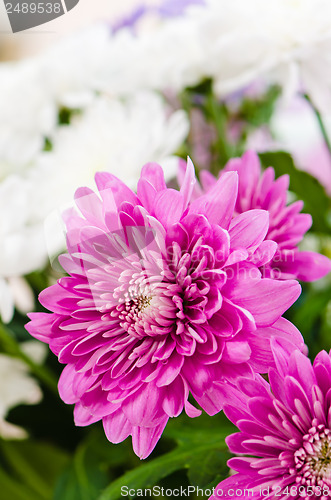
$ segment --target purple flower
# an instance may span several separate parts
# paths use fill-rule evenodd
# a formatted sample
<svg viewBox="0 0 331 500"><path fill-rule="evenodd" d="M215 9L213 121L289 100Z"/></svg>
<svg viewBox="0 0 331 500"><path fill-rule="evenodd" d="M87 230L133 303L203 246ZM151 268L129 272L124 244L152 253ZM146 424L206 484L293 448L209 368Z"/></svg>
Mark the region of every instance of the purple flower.
<svg viewBox="0 0 331 500"><path fill-rule="evenodd" d="M273 339L272 344L276 367L269 372L270 385L258 374L254 380L243 378L237 382L237 387L228 392L228 403L224 408L224 412L240 431L227 437L226 441L231 452L242 455L250 455L229 459L228 466L238 473L219 483L212 499L227 498L238 498L244 488L251 498L265 498L276 499L316 498L327 499L331 494L331 356L324 351L320 352L312 365L309 359L298 351L289 351L286 343Z"/></svg>
<svg viewBox="0 0 331 500"><path fill-rule="evenodd" d="M118 21L112 26L112 32L115 33L124 28L130 28L134 30L139 20L149 14L154 14L162 18L180 17L184 15L187 8L192 5L206 6L205 0L163 0L157 5L147 5L143 3L139 5L132 11L129 14Z"/></svg>
<svg viewBox="0 0 331 500"><path fill-rule="evenodd" d="M296 328L280 316L300 295L300 285L295 281L279 281L263 278L258 267L272 258L276 248L275 242L264 240L268 230L268 211L252 210L234 217L239 177L236 172L227 172L207 194L191 202L195 179L193 163L189 162L180 192L167 188L161 167L155 164L148 164L143 169L136 194L113 175L101 172L95 176L99 194L82 187L76 193L76 204L80 212L72 209L65 214L68 254L59 257L61 264L69 275L41 293L39 302L53 313L32 313L27 329L34 337L49 344L51 349L66 366L59 381L59 393L66 403L75 405L74 416L76 425L84 426L102 419L106 435L111 442L117 443L132 435L134 450L142 459L149 455L162 433L169 418L178 416L184 409L191 418L201 413L187 401L190 392L203 409L212 415L220 410L224 402L222 386L242 375L252 376L254 371L265 372L273 361L269 342L273 336L286 338L299 348L303 348L303 340Z"/></svg>
<svg viewBox="0 0 331 500"><path fill-rule="evenodd" d="M163 0L157 9L161 16L168 17L177 17L183 15L185 11L189 6L194 5L206 6L205 0Z"/></svg>
<svg viewBox="0 0 331 500"><path fill-rule="evenodd" d="M118 20L117 22L112 25L112 33L114 34L121 30L125 28L129 28L134 29L139 20L148 13L149 13L152 8L145 5L141 4L133 10L127 15Z"/></svg>
<svg viewBox="0 0 331 500"><path fill-rule="evenodd" d="M238 196L235 208L235 214L240 214L252 209L262 209L269 212L269 228L265 239L274 241L279 244L272 260L260 267L265 277L287 279L298 279L304 281L313 281L321 278L331 271L331 261L325 256L311 251L299 251L297 246L312 224L312 219L310 215L300 213L304 204L301 200L287 206L287 197L289 182L289 175L284 175L275 180L275 173L273 168L269 167L262 173L259 159L255 152L249 151L240 158L231 159L221 173L233 171L238 172L239 180ZM196 186L194 196L196 198L207 192L216 184L217 180L211 173L203 169L200 173L201 186ZM181 164L179 176L179 182L183 177L183 168Z"/></svg>

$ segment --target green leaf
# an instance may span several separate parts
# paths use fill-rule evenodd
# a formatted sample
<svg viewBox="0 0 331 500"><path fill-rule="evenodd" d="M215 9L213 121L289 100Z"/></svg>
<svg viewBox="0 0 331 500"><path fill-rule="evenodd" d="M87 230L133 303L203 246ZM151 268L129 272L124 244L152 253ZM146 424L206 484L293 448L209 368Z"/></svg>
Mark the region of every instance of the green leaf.
<svg viewBox="0 0 331 500"><path fill-rule="evenodd" d="M276 86L271 86L264 95L259 98L244 97L240 106L238 118L242 120L252 126L257 128L269 123L273 114L276 102L279 97L281 93L280 87Z"/></svg>
<svg viewBox="0 0 331 500"><path fill-rule="evenodd" d="M66 107L62 107L59 109L58 120L58 124L61 125L70 125L73 116L81 114L81 111L78 109L74 109Z"/></svg>
<svg viewBox="0 0 331 500"><path fill-rule="evenodd" d="M259 155L261 159L262 163L265 167L272 166L275 170L277 177L286 174L290 175L290 190L296 194L298 198L304 201L304 211L311 214L313 218L313 230L328 233L330 229L327 219L327 215L330 209L330 199L327 195L324 189L319 183L316 178L303 171L296 169L292 158L287 152L268 152Z"/></svg>
<svg viewBox="0 0 331 500"><path fill-rule="evenodd" d="M46 443L41 443L30 440L24 441L0 441L0 453L4 468L10 472L10 476L16 484L20 484L22 488L23 496L29 491L30 498L50 500L52 497L52 492L56 479L63 469L67 462L68 458L67 454L58 448ZM5 478L2 479L8 488L12 488L11 483Z"/></svg>
<svg viewBox="0 0 331 500"><path fill-rule="evenodd" d="M100 433L92 431L86 440L81 443L78 447L71 462L66 470L59 479L55 489L53 500L96 500L96 499L109 480L105 464L103 445L99 438ZM111 447L103 434L103 442Z"/></svg>
<svg viewBox="0 0 331 500"><path fill-rule="evenodd" d="M15 479L10 476L4 471L0 468L0 476L1 494L1 498L5 499L16 500L41 500L41 497L28 487L19 482Z"/></svg>
<svg viewBox="0 0 331 500"><path fill-rule="evenodd" d="M228 468L226 464L229 457L229 453L221 449L212 449L202 456L193 458L188 472L188 477L192 485L195 486L206 489L211 487L216 482L215 487L228 473Z"/></svg>
<svg viewBox="0 0 331 500"><path fill-rule="evenodd" d="M169 424L164 436L176 440L177 446L174 450L158 457L145 462L140 466L126 473L108 486L97 500L116 500L120 498L123 485L136 490L153 487L159 481L176 471L186 469L194 485L205 487L218 475L218 482L227 475L226 461L230 457L224 440L226 436L234 430L233 426L218 416L195 419L193 420L184 416ZM217 461L213 470L208 470L213 459ZM206 420L209 420L209 426L212 430L204 428ZM200 466L207 459L205 467Z"/></svg>

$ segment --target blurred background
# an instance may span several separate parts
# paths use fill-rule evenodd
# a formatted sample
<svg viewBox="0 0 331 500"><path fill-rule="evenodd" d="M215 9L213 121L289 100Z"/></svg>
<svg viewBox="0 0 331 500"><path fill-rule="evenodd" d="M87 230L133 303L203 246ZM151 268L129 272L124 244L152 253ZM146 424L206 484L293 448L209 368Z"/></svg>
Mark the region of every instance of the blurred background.
<svg viewBox="0 0 331 500"><path fill-rule="evenodd" d="M76 7L63 16L56 19L44 25L20 33L12 34L4 2L0 2L0 54L1 60L17 60L34 55L43 50L64 36L72 33L79 29L86 27L97 21L108 21L110 25L133 11L139 5L156 5L159 0L147 0L143 2L140 0L98 0L94 2L90 0L80 0Z"/></svg>

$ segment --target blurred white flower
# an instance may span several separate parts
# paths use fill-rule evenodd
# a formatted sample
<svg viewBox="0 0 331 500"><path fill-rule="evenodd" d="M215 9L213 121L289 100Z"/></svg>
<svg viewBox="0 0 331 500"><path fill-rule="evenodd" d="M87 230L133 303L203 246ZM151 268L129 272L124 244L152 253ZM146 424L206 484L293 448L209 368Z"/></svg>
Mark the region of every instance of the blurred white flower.
<svg viewBox="0 0 331 500"><path fill-rule="evenodd" d="M57 128L59 109L64 106L82 109L92 100L97 90L95 83L104 63L104 51L110 39L110 29L105 25L97 25L67 38L47 50L37 57L18 62L4 63L0 64L0 180L10 173L25 171L44 147L46 137L51 139Z"/></svg>
<svg viewBox="0 0 331 500"><path fill-rule="evenodd" d="M18 276L5 277L0 277L0 317L4 323L9 323L13 317L15 306L22 314L26 314L34 309L34 297L33 292L26 280L22 277Z"/></svg>
<svg viewBox="0 0 331 500"><path fill-rule="evenodd" d="M3 176L9 168L17 169L29 162L42 147L46 135L51 137L56 127L58 107L82 108L89 104L97 92L104 91L116 97L148 89L181 91L185 86L198 84L204 77L213 77L215 92L222 98L241 90L259 77L271 83L280 83L289 97L301 89L305 90L320 109L327 108L331 110L331 2L327 0L244 0L206 0L205 4L188 6L184 15L157 20L149 29L136 30L124 29L112 33L109 25L101 23L68 36L36 57L23 62L3 64L0 70L0 164Z"/></svg>
<svg viewBox="0 0 331 500"><path fill-rule="evenodd" d="M97 23L85 29L76 32L72 35L62 39L35 58L35 62L43 76L43 84L48 91L57 106L63 106L82 109L92 101L96 93L99 89L98 83L99 75L104 71L105 59L105 52L112 41L110 27L105 23Z"/></svg>
<svg viewBox="0 0 331 500"><path fill-rule="evenodd" d="M241 0L233 0L230 5L226 0L207 0L208 6L201 15L201 24L199 29L204 49L205 65L205 72L215 79L215 92L223 98L230 93L241 89L260 76L271 83L279 83L284 87L284 91L288 96L303 88L319 108L331 107L331 3L327 0L256 0L248 2Z"/></svg>
<svg viewBox="0 0 331 500"><path fill-rule="evenodd" d="M326 107L331 110L331 2L327 0L266 0L234 0L230 3L226 0L206 0L203 5L190 5L182 17L159 20L147 29L124 29L109 39L104 55L108 63L101 67L100 84L117 94L129 92L136 88L171 89L178 91L188 85L198 84L204 77L213 77L216 95L223 97L241 90L259 77L270 83L280 83L287 98L304 88L319 109Z"/></svg>
<svg viewBox="0 0 331 500"><path fill-rule="evenodd" d="M20 427L10 423L5 420L10 409L21 404L36 404L42 400L42 392L36 381L29 375L29 370L26 364L22 361L0 353L0 437L7 439L22 439L28 436L26 431ZM41 343L33 341L29 341L21 344L22 350L32 359L37 363L40 364L44 361L47 351Z"/></svg>
<svg viewBox="0 0 331 500"><path fill-rule="evenodd" d="M31 183L19 175L13 175L6 178L0 185L0 237L1 241L0 250L0 318L7 323L12 319L15 305L19 311L25 314L35 305L32 291L27 283L21 276L39 268L42 262L46 262L45 253L45 244L42 235L31 223L30 210L33 197L33 187Z"/></svg>
<svg viewBox="0 0 331 500"><path fill-rule="evenodd" d="M105 63L99 75L99 87L115 95L126 95L138 90L152 89L161 91L170 89L175 92L180 91L187 86L197 84L204 75L204 70L203 66L204 56L199 38L199 26L198 19L188 18L175 18L156 26L154 30L142 31L137 37L128 29L120 31L111 38L104 53Z"/></svg>
<svg viewBox="0 0 331 500"><path fill-rule="evenodd" d="M43 153L36 168L31 170L29 181L40 187L39 192L43 190L42 180L54 189L43 198L47 203L52 193L56 192L55 199L68 201L72 198L74 189L83 183L91 184L97 171L107 170L119 177L129 185L134 185L139 177L142 165L149 161L162 162L169 159L183 143L189 131L189 122L186 114L183 110L172 111L166 104L163 98L154 92L140 92L120 101L106 96L95 98L82 114L76 115L68 127L60 127L54 136L52 151ZM168 173L168 178L175 176L175 166ZM40 203L35 205L39 214Z"/></svg>
<svg viewBox="0 0 331 500"><path fill-rule="evenodd" d="M8 63L0 65L0 180L10 173L22 172L26 167L44 147L45 137L49 135L55 127L57 119L57 108L56 103L45 83L42 69L38 60L32 60L16 63Z"/></svg>

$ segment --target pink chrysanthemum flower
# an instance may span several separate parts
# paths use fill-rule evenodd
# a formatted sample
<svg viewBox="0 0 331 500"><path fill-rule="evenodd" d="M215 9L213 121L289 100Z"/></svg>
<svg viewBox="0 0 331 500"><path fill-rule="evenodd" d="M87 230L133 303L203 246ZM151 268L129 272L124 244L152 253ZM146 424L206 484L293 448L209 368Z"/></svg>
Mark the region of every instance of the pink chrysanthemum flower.
<svg viewBox="0 0 331 500"><path fill-rule="evenodd" d="M275 241L278 245L273 259L261 267L264 276L279 279L297 279L308 282L320 279L331 271L331 261L326 256L310 251L299 251L297 245L311 226L312 222L311 215L300 213L303 207L303 201L297 201L287 206L287 198L289 183L289 175L284 175L275 180L275 173L273 168L269 167L262 173L259 159L256 153L249 151L240 158L235 158L230 160L220 175L224 175L224 172L237 171L239 178L238 195L235 208L235 214L240 214L252 209L262 209L269 212L269 229L265 238ZM201 170L200 175L201 186L197 184L193 194L194 199L209 191L218 181L208 170ZM179 172L179 183L184 177L185 167L181 162Z"/></svg>
<svg viewBox="0 0 331 500"><path fill-rule="evenodd" d="M273 339L272 345L277 369L271 369L269 373L270 386L263 378L257 375L255 380L243 378L237 382L237 387L228 392L228 400L230 404L225 405L224 412L240 431L227 437L226 441L231 452L242 455L250 455L229 459L228 464L236 473L220 483L215 489L215 493L211 498L215 500L221 498L237 498L243 496L242 489L251 498L278 499L303 499L314 498L325 499L331 497L331 355L321 350L312 365L309 359L299 351L289 352L286 343Z"/></svg>
<svg viewBox="0 0 331 500"><path fill-rule="evenodd" d="M132 435L134 451L143 459L151 452L162 433L169 418L179 415L184 408L190 417L198 416L200 412L188 402L189 392L208 414L215 414L223 405L221 385L251 371L266 372L273 359L270 350L270 340L272 336L284 337L303 349L303 338L293 325L280 316L300 295L300 285L295 281L279 281L263 278L258 268L272 258L276 249L275 242L264 240L268 230L268 211L252 210L233 217L238 187L237 172L226 173L206 195L190 203L195 180L193 163L189 162L181 192L166 187L161 167L150 163L143 168L136 194L110 173L96 174L97 194L86 188L77 189L76 204L80 213L73 209L65 214L68 253L59 259L68 276L41 293L39 302L53 313L33 313L27 329L33 336L49 344L51 349L66 366L59 381L60 395L66 403L75 404L74 416L76 424L83 426L102 419L106 435L110 441L117 443Z"/></svg>

